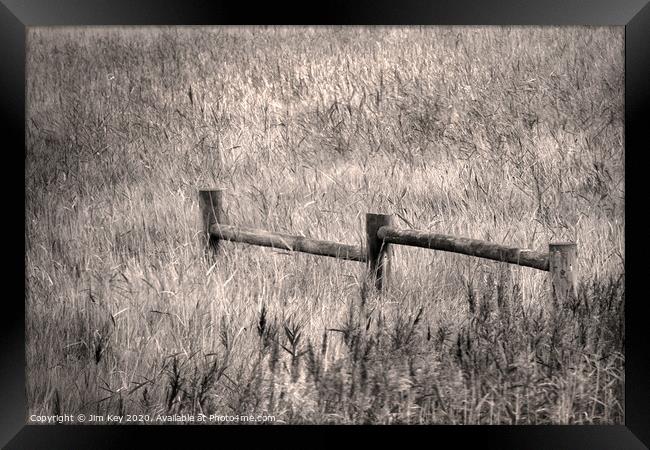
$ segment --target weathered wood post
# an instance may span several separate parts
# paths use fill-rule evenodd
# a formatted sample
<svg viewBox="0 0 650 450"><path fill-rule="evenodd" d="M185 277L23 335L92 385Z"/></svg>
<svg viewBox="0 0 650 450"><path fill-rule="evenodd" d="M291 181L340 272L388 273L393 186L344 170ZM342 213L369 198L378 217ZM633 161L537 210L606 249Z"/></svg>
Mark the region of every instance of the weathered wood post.
<svg viewBox="0 0 650 450"><path fill-rule="evenodd" d="M553 298L560 305L565 304L565 302L571 298L577 298L577 291L576 287L577 277L577 244L566 242L549 243L549 269L551 281Z"/></svg>
<svg viewBox="0 0 650 450"><path fill-rule="evenodd" d="M378 237L377 232L383 226L393 226L395 218L391 215L366 213L366 240L367 264L369 279L374 281L375 288L380 292L383 287L387 285L390 268L390 245Z"/></svg>
<svg viewBox="0 0 650 450"><path fill-rule="evenodd" d="M201 235L201 244L205 249L208 255L212 252L212 254L217 253L219 241L215 236L210 234L210 229L214 224L225 223L225 215L222 206L222 190L199 190L199 205L203 229Z"/></svg>

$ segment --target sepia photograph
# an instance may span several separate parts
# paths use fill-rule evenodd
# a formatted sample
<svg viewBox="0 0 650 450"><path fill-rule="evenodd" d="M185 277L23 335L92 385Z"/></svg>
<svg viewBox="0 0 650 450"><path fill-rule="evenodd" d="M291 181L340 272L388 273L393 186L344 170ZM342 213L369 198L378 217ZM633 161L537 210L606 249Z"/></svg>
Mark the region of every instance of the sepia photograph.
<svg viewBox="0 0 650 450"><path fill-rule="evenodd" d="M25 369L27 424L384 425L625 425L625 28L621 26L455 26L35 26L26 30L25 153Z"/></svg>

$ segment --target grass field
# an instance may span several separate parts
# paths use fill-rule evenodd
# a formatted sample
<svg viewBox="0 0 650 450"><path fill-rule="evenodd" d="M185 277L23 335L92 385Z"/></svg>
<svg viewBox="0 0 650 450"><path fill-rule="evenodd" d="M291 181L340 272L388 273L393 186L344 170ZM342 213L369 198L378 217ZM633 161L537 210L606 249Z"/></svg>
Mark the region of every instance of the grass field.
<svg viewBox="0 0 650 450"><path fill-rule="evenodd" d="M266 414L281 423L619 424L624 423L624 253L623 28L567 27L229 28L31 28L28 34L26 153L26 331L28 414ZM578 300L561 306L551 301L547 273L455 254L396 246L390 286L383 295L360 300L363 264L225 242L216 261L205 256L199 247L200 224L197 188L223 188L226 213L232 224L363 245L365 212L396 213L399 225L545 251L550 241L569 240L578 243L580 283Z"/></svg>

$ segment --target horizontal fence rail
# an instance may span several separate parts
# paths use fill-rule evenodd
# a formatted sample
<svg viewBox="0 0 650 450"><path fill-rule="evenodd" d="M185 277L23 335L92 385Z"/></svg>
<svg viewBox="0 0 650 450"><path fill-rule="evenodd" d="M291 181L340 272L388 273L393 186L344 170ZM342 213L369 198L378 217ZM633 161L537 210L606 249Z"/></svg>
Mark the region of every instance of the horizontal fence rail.
<svg viewBox="0 0 650 450"><path fill-rule="evenodd" d="M492 243L480 240L409 229L401 229L394 226L394 215L366 213L366 242L364 246L351 245L268 231L230 225L223 210L221 190L200 190L199 195L199 203L203 226L202 239L206 249L211 249L215 255L222 240L248 244L366 263L367 281L373 280L374 288L380 292L389 278L392 255L391 245L404 245L457 253L528 267L549 272L552 292L555 299L562 302L568 298L576 296L577 270L577 247L575 243L568 242L550 243L547 253ZM368 285L364 282L363 293Z"/></svg>
<svg viewBox="0 0 650 450"><path fill-rule="evenodd" d="M318 240L305 237L265 231L256 229L219 224L215 224L210 227L210 234L218 239L243 243L291 251L301 252L315 255L332 257L340 259L362 262L366 262L366 254L360 246L349 245L330 241Z"/></svg>
<svg viewBox="0 0 650 450"><path fill-rule="evenodd" d="M461 237L457 237L424 231L399 229L394 227L382 226L377 232L378 238L388 243L411 246L457 253L534 268L545 271L549 271L549 254L497 244L479 240Z"/></svg>

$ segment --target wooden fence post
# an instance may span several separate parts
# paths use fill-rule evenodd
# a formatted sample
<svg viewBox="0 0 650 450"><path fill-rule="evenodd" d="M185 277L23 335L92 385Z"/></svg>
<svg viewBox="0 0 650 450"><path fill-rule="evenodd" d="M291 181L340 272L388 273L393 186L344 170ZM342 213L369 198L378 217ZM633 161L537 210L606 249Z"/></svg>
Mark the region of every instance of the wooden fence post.
<svg viewBox="0 0 650 450"><path fill-rule="evenodd" d="M560 305L564 304L572 297L577 299L577 291L576 287L577 275L577 244L565 242L561 243L549 243L549 269L554 300Z"/></svg>
<svg viewBox="0 0 650 450"><path fill-rule="evenodd" d="M210 229L212 225L220 223L225 223L225 217L222 206L222 190L199 190L199 203L203 229L201 235L201 244L209 255L211 249L213 254L217 252L219 241L216 237L210 234Z"/></svg>
<svg viewBox="0 0 650 450"><path fill-rule="evenodd" d="M367 266L370 279L374 280L374 284L377 290L381 291L383 287L387 285L390 268L390 246L377 236L378 229L384 226L393 226L394 220L392 215L366 213L366 237Z"/></svg>

